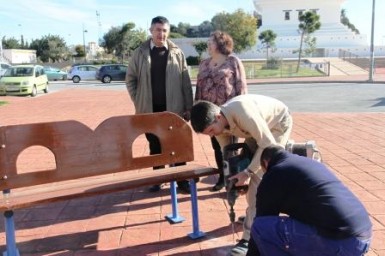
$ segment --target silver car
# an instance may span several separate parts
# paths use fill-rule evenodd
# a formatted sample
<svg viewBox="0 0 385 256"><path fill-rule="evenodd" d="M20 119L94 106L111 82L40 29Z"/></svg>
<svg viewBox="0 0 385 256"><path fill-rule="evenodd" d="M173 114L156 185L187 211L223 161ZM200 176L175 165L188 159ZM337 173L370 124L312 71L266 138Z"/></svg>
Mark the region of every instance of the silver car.
<svg viewBox="0 0 385 256"><path fill-rule="evenodd" d="M68 74L67 78L75 83L79 83L82 80L95 80L95 76L98 69L96 66L90 65L75 65L77 66L72 66Z"/></svg>

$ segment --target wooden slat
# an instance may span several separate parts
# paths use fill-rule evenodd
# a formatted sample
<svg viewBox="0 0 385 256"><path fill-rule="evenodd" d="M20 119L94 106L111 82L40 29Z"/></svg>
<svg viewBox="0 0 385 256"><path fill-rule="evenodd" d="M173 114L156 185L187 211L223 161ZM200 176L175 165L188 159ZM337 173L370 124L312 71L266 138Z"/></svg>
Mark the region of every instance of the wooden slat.
<svg viewBox="0 0 385 256"><path fill-rule="evenodd" d="M219 172L216 168L208 168L204 166L195 164L189 164L187 165L157 170L148 169L137 171L131 171L114 174L97 176L90 178L86 178L42 185L27 188L23 188L12 190L10 196L0 200L0 211L29 207L40 204L54 202L76 198L103 194L156 184L168 182L175 180L182 180L215 174Z"/></svg>

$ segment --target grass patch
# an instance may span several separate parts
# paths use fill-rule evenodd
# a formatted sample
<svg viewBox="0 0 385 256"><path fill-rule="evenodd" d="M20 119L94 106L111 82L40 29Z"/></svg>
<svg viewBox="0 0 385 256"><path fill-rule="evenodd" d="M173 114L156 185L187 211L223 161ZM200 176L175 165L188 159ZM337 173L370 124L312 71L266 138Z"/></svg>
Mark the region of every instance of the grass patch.
<svg viewBox="0 0 385 256"><path fill-rule="evenodd" d="M265 68L266 62L256 61L255 62L251 61L244 61L243 64L245 68L245 71L247 79L270 78L298 77L302 77L325 76L325 74L317 70L306 66L300 67L299 72L296 72L297 65L297 61L282 61L277 69L269 69ZM191 66L190 75L192 79L196 79L198 72L198 66Z"/></svg>
<svg viewBox="0 0 385 256"><path fill-rule="evenodd" d="M9 102L4 101L0 101L0 106L5 105Z"/></svg>

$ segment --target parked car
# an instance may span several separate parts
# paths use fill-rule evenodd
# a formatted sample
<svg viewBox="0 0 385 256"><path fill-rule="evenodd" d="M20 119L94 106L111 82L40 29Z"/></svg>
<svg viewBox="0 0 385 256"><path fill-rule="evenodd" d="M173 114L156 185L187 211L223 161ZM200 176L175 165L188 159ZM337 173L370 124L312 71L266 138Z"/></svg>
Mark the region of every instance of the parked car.
<svg viewBox="0 0 385 256"><path fill-rule="evenodd" d="M30 95L33 97L37 95L38 91L42 90L46 93L48 93L48 80L47 76L44 72L43 66L37 65L27 64L29 65L15 65L8 69L0 79L0 95Z"/></svg>
<svg viewBox="0 0 385 256"><path fill-rule="evenodd" d="M96 73L95 79L102 81L104 83L110 83L112 80L117 81L124 81L125 79L127 69L127 65L119 64L105 64L107 65L102 65Z"/></svg>
<svg viewBox="0 0 385 256"><path fill-rule="evenodd" d="M57 68L55 68L48 66L44 66L44 70L47 76L49 81L66 80L67 80L67 72L61 70Z"/></svg>
<svg viewBox="0 0 385 256"><path fill-rule="evenodd" d="M12 66L6 63L1 62L0 65L0 77L3 76L7 69L9 69L11 66L12 68Z"/></svg>
<svg viewBox="0 0 385 256"><path fill-rule="evenodd" d="M95 78L96 73L98 69L96 66L90 65L75 65L74 67L73 65L68 73L68 74L67 78L75 83L79 83L82 80L94 80Z"/></svg>

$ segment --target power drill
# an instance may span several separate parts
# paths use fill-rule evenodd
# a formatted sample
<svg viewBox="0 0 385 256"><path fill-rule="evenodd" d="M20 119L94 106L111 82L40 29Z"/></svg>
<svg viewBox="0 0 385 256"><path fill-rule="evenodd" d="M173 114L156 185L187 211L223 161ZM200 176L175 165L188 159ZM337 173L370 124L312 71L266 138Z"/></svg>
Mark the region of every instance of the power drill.
<svg viewBox="0 0 385 256"><path fill-rule="evenodd" d="M224 147L223 152L223 169L226 188L227 196L227 200L230 207L229 215L231 223L235 223L235 215L234 208L235 202L241 190L247 190L247 186L235 186L237 179L228 180L230 177L242 171L247 168L250 163L252 156L251 152L249 148L246 143L233 143L235 144L230 144Z"/></svg>

